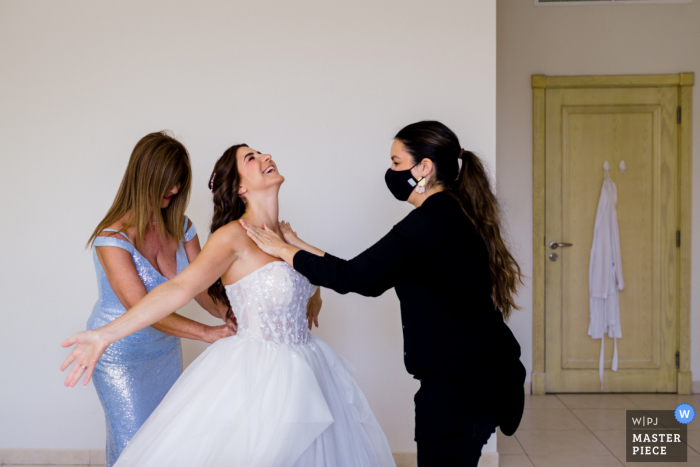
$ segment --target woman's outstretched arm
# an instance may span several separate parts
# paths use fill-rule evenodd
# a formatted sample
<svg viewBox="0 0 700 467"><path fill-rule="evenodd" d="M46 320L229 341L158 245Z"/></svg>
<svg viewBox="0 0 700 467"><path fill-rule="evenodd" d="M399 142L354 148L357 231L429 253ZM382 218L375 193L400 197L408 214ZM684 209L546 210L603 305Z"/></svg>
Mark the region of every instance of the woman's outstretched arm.
<svg viewBox="0 0 700 467"><path fill-rule="evenodd" d="M231 327L235 330L237 330L237 326L228 306L222 303L216 303L208 294L206 290L205 290L194 297L198 304L210 314L215 317L223 320ZM190 264L197 258L201 251L201 248L198 235L196 235L189 241L184 244L185 251Z"/></svg>
<svg viewBox="0 0 700 467"><path fill-rule="evenodd" d="M297 241L286 242L265 225L261 229L241 221L249 236L264 252L282 259L308 278L311 283L329 288L343 294L352 292L367 296L379 296L392 287L397 276L408 268L414 268L420 265L421 255L428 255L436 247L445 230L445 222L419 210L414 210L380 240L355 258L345 261L317 250L320 254L299 246Z"/></svg>
<svg viewBox="0 0 700 467"><path fill-rule="evenodd" d="M123 307L127 310L131 308L143 298L148 293L139 275L130 252L120 247L114 246L96 246L96 254L112 290ZM233 332L233 322L220 326L209 326L192 320L173 312L151 326L157 330L172 336L197 340L212 343L221 338L230 336ZM111 233L103 236L110 236L115 234Z"/></svg>
<svg viewBox="0 0 700 467"><path fill-rule="evenodd" d="M82 385L87 385L99 359L109 345L160 320L186 304L197 295L205 290L226 272L236 258L234 246L236 242L232 241L229 229L223 228L214 233L194 262L184 269L180 274L155 288L124 314L110 323L95 330L82 332L65 341L60 345L67 347L77 344L61 367L63 372L71 363L75 362L64 384L73 387L84 373L87 373Z"/></svg>
<svg viewBox="0 0 700 467"><path fill-rule="evenodd" d="M322 257L327 253L305 242L298 237L296 231L293 230L288 222L284 221L280 221L279 224L280 231L286 243L291 246L308 252L318 256Z"/></svg>

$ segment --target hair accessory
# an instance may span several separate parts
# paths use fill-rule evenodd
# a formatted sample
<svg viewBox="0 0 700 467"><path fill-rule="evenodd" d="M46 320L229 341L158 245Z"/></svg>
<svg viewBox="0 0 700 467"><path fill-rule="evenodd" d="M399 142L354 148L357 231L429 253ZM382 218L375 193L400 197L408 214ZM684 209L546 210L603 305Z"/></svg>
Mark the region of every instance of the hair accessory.
<svg viewBox="0 0 700 467"><path fill-rule="evenodd" d="M213 186L216 173L215 171L212 175L212 177L209 183L209 187L213 194Z"/></svg>
<svg viewBox="0 0 700 467"><path fill-rule="evenodd" d="M419 181L416 188L416 192L420 194L424 193L425 191L426 180L425 177L422 177Z"/></svg>

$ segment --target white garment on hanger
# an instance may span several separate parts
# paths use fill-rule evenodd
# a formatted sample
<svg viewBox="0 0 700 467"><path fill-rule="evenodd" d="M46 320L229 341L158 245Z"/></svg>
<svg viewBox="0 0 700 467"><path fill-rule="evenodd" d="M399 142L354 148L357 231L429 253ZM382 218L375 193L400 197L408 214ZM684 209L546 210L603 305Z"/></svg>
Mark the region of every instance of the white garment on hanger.
<svg viewBox="0 0 700 467"><path fill-rule="evenodd" d="M607 331L609 337L614 339L614 351L612 363L612 370L617 372L618 358L616 338L622 337L621 332L618 292L624 288L621 261L619 230L616 208L617 192L614 182L606 176L604 180L597 209L590 257L589 274L590 320L588 335L595 339L601 339L601 350L599 360L599 372L602 391L603 387L604 361L604 335Z"/></svg>

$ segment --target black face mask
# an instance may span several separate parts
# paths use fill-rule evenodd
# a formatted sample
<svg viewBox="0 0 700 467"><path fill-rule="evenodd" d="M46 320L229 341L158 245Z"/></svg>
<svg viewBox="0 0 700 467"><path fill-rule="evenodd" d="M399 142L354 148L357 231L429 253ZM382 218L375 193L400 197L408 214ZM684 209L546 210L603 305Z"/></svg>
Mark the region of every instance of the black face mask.
<svg viewBox="0 0 700 467"><path fill-rule="evenodd" d="M397 199L401 201L407 201L414 188L418 183L419 181L414 178L411 173L411 169L419 164L416 164L409 169L399 171L388 169L385 175L385 181L389 190L395 197Z"/></svg>

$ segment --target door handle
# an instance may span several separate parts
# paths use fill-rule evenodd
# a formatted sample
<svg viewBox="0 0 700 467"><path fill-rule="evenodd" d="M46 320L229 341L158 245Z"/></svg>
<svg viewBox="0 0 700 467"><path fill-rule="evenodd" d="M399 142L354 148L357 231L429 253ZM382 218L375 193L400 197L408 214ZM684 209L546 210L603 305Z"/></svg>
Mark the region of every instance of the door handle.
<svg viewBox="0 0 700 467"><path fill-rule="evenodd" d="M561 243L554 241L552 241L549 245L550 248L554 250L558 248L559 247L569 247L574 245L570 243Z"/></svg>

